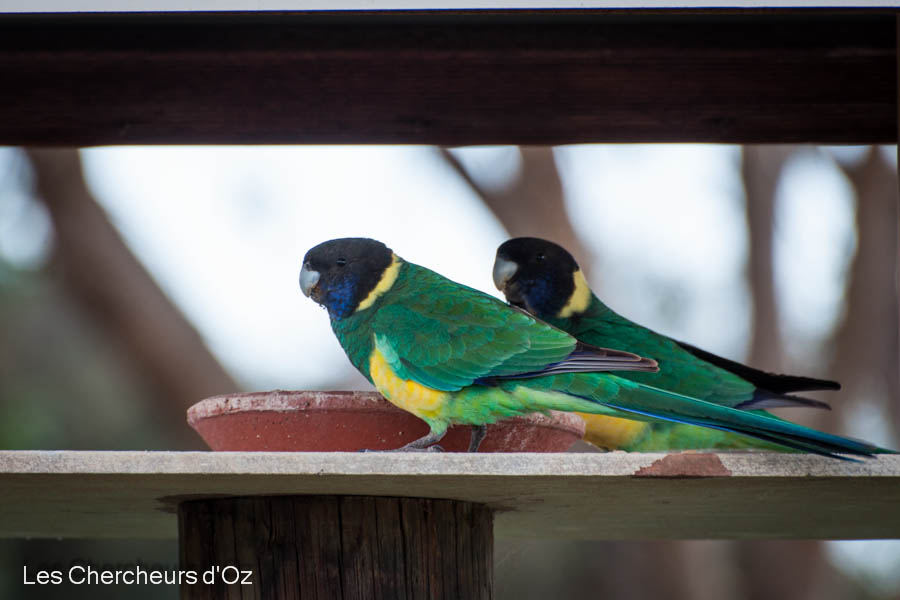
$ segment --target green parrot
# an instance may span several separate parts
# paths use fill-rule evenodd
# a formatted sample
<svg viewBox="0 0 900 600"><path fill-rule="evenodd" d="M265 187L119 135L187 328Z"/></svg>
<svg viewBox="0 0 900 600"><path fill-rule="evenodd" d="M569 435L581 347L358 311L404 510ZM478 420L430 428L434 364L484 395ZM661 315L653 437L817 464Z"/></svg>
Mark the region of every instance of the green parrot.
<svg viewBox="0 0 900 600"><path fill-rule="evenodd" d="M622 373L623 378L735 409L750 410L770 418L777 418L761 409L785 406L829 407L825 403L789 394L798 391L841 389L837 382L796 376L767 373L721 357L647 329L615 313L594 295L572 255L557 244L541 239L524 237L509 240L498 247L493 272L494 283L510 303L563 330L585 343L625 348L656 360L660 371L653 373ZM586 421L586 440L600 447L637 451L709 448L760 448L777 449L768 440L750 438L721 429L717 430L676 423L656 423L628 421L593 415L582 415Z"/></svg>
<svg viewBox="0 0 900 600"><path fill-rule="evenodd" d="M662 390L607 372L653 372L657 363L634 354L591 346L489 295L454 282L426 268L405 261L380 242L360 237L327 241L307 251L299 277L302 292L327 309L333 331L351 362L390 402L427 422L431 432L400 450L424 450L439 441L452 423L474 426L470 451L476 451L488 423L534 411L562 410L643 420L687 423L739 433L791 448L836 457L840 453L869 456L878 449L866 443L842 438L771 418Z"/></svg>

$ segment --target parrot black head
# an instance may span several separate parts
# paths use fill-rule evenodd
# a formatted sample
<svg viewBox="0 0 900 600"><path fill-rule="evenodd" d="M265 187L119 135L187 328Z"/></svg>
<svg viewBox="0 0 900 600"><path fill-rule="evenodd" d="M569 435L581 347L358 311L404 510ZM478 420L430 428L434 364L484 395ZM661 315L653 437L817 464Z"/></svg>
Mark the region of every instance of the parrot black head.
<svg viewBox="0 0 900 600"><path fill-rule="evenodd" d="M590 299L590 292L577 263L570 253L555 243L537 238L522 237L508 240L498 248L493 270L494 283L512 305L522 308L543 319L572 316L573 312L584 310Z"/></svg>
<svg viewBox="0 0 900 600"><path fill-rule="evenodd" d="M300 275L300 286L303 293L327 309L332 319L340 319L349 316L358 310L367 308L393 283L399 269L400 261L387 246L380 242L366 238L341 238L327 241L315 246L306 253Z"/></svg>

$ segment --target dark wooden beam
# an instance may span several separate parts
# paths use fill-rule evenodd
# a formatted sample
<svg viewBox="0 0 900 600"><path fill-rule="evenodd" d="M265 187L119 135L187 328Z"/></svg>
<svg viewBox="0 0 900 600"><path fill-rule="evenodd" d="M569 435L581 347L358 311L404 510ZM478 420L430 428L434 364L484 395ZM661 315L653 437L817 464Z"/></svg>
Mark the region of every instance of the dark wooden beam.
<svg viewBox="0 0 900 600"><path fill-rule="evenodd" d="M897 139L896 21L894 12L819 12L657 13L508 11L492 13L351 13L108 15L0 15L0 144L65 145L196 143L304 143L555 144L588 142L891 143Z"/></svg>

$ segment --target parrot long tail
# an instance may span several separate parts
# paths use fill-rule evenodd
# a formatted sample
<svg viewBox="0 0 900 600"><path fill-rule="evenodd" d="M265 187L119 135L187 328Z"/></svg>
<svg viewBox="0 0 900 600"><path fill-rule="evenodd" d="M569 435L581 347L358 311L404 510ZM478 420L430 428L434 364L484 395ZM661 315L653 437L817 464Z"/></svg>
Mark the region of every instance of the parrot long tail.
<svg viewBox="0 0 900 600"><path fill-rule="evenodd" d="M884 453L896 453L866 442L830 434L792 423L764 413L752 412L719 405L618 377L609 373L564 375L545 380L541 386L534 385L518 390L517 396L530 404L532 410L566 410L622 417L645 421L664 421L710 428L751 437L792 449L845 460L853 460L841 454L868 457ZM544 392L538 391L537 387L544 387Z"/></svg>
<svg viewBox="0 0 900 600"><path fill-rule="evenodd" d="M616 378L620 392L611 398L591 398L596 402L624 412L667 421L713 428L752 437L802 451L810 452L835 458L846 459L842 454L870 457L875 454L892 452L866 442L830 434L762 414L734 409L623 379Z"/></svg>

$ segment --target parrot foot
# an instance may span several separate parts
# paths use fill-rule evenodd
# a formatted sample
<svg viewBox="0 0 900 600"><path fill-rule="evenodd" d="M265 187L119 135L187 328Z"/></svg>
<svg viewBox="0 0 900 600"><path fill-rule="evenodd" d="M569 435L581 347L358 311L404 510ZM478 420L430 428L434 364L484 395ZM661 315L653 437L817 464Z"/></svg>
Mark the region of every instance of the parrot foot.
<svg viewBox="0 0 900 600"><path fill-rule="evenodd" d="M487 433L487 429L486 425L472 426L470 442L468 453L477 452L480 445Z"/></svg>
<svg viewBox="0 0 900 600"><path fill-rule="evenodd" d="M437 434L430 433L399 448L388 450L372 450L364 449L359 452L444 452L443 448L436 444L444 437L444 433Z"/></svg>
<svg viewBox="0 0 900 600"><path fill-rule="evenodd" d="M357 452L362 453L385 453L408 452L423 452L432 453L445 451L443 447L439 445L433 445L425 448L411 448L403 447L395 449L384 450L362 449Z"/></svg>
<svg viewBox="0 0 900 600"><path fill-rule="evenodd" d="M431 453L438 452L443 452L445 451L443 447L439 445L435 444L426 448L418 449L409 449L404 451L409 452L427 452ZM403 451L402 449L397 451Z"/></svg>

